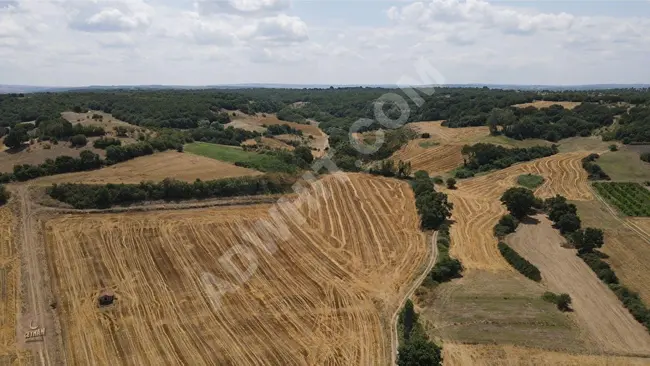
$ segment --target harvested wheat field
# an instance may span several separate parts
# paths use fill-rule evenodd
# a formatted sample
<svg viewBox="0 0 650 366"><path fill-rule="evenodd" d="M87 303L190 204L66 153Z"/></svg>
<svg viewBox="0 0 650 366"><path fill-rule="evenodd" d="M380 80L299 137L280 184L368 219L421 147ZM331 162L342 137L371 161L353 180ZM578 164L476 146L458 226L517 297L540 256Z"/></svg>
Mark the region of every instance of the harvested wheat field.
<svg viewBox="0 0 650 366"><path fill-rule="evenodd" d="M647 225L650 219L646 218L629 218L619 217L617 212L610 208L599 199L589 201L572 202L577 206L579 215L582 221L583 227L596 227L604 230L605 238L605 244L600 251L610 256L606 260L612 267L617 276L624 285L637 292L647 305L650 301L650 259L650 236L645 233L650 231Z"/></svg>
<svg viewBox="0 0 650 366"><path fill-rule="evenodd" d="M395 153L391 158L395 161L401 160L405 162L410 162L414 171L420 170L424 170L433 175L441 174L454 169L463 164L463 157L461 153L463 145L449 144L427 147L426 143L427 139L417 139L411 141Z"/></svg>
<svg viewBox="0 0 650 366"><path fill-rule="evenodd" d="M549 365L560 366L638 366L650 364L650 360L643 358L608 356L582 355L547 351L531 348L518 347L510 345L474 345L451 343L445 343L443 350L444 366L491 366L495 365L524 366L545 366Z"/></svg>
<svg viewBox="0 0 650 366"><path fill-rule="evenodd" d="M15 223L15 219L8 205L0 207L0 365L26 365L31 364L29 351L23 350L19 350L18 345L24 341L21 339L17 339L17 335L23 335L17 328L17 312L20 311L19 306L20 302L19 279L21 266L20 265L20 256L15 247L13 232Z"/></svg>
<svg viewBox="0 0 650 366"><path fill-rule="evenodd" d="M429 133L434 140L445 143L450 143L454 142L461 143L469 143L481 138L489 135L489 128L486 126L473 127L455 128L449 128L441 125L443 121L433 121L429 122L420 122L408 123L405 127L409 127L418 133Z"/></svg>
<svg viewBox="0 0 650 366"><path fill-rule="evenodd" d="M565 108L570 110L581 104L581 102L557 101L536 101L531 103L526 103L513 105L513 107L519 108L534 107L540 109L549 107L553 105L559 105Z"/></svg>
<svg viewBox="0 0 650 366"><path fill-rule="evenodd" d="M452 255L461 260L465 269L512 270L511 266L504 260L497 248L497 241L493 234L492 229L502 215L506 213L506 208L498 201L505 190L516 185L518 175L530 173L543 176L546 182L535 191L536 196L545 198L560 194L572 200L587 200L593 198L587 182L587 174L581 166L581 160L587 153L563 153L516 165L481 176L461 181L457 185L458 189L446 191L454 207L452 219L456 222L451 228L452 245L451 250Z"/></svg>
<svg viewBox="0 0 650 366"><path fill-rule="evenodd" d="M532 218L539 223L521 223L516 232L508 237L508 242L517 252L539 268L542 274L544 284L554 293L568 293L572 299L572 307L579 326L587 331L585 335L593 342L596 349L609 353L625 355L650 355L650 336L644 326L637 322L614 294L579 257L575 256L575 250L561 247L566 241L544 215L538 215Z"/></svg>
<svg viewBox="0 0 650 366"><path fill-rule="evenodd" d="M44 226L63 327L63 342L68 363L74 365L150 364L235 365L261 364L296 365L376 365L390 363L388 320L410 283L424 264L428 252L424 234L420 233L412 192L407 183L362 175L328 176L309 191L314 195L298 198L295 205L287 203L273 215L282 222L261 222L270 219L271 205L243 206L193 210L116 214L68 215L50 220ZM211 278L235 283L249 274L237 289L229 288L220 297L209 291L202 279ZM117 298L115 305L105 309L97 309L96 298L102 289L112 290ZM396 194L401 200L385 201L389 194ZM230 262L222 258L225 253L236 254ZM270 240L281 237L276 246Z"/></svg>
<svg viewBox="0 0 650 366"><path fill-rule="evenodd" d="M138 158L97 170L64 174L40 178L32 182L37 185L46 185L54 183L75 183L98 184L115 183L136 184L142 181L160 181L166 178L172 178L191 182L197 179L207 180L241 176L249 176L262 174L257 171L193 154L168 151Z"/></svg>

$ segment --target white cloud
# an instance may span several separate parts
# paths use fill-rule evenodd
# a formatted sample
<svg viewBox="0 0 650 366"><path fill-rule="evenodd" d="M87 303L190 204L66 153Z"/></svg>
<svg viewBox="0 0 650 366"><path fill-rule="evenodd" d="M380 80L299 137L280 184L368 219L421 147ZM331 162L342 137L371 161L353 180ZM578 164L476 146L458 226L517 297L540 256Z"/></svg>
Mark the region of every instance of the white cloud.
<svg viewBox="0 0 650 366"><path fill-rule="evenodd" d="M243 15L262 16L280 12L288 9L291 5L290 0L221 0L217 1L213 0L197 0L196 5L197 9L200 13L209 15L221 13Z"/></svg>
<svg viewBox="0 0 650 366"><path fill-rule="evenodd" d="M87 32L121 32L147 28L151 23L151 18L153 10L144 0L132 0L108 1L101 0L94 2L85 4L81 9L74 9L68 25L74 29ZM76 3L69 3L68 6L72 8Z"/></svg>
<svg viewBox="0 0 650 366"><path fill-rule="evenodd" d="M281 14L277 16L265 18L257 22L250 36L254 39L262 41L281 43L287 43L302 42L308 40L308 29L306 23L299 18Z"/></svg>

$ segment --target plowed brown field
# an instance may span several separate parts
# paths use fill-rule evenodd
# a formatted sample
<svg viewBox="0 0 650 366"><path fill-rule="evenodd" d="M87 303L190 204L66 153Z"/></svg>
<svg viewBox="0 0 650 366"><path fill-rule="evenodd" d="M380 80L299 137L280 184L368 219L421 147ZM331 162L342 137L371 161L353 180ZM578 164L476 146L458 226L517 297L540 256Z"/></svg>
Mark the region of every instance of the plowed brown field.
<svg viewBox="0 0 650 366"><path fill-rule="evenodd" d="M72 365L160 364L223 365L273 364L284 365L388 365L390 358L389 318L426 261L428 249L420 229L412 192L408 184L399 181L353 174L345 181L331 175L309 189L314 195L297 199L296 209L302 216L278 212L286 225L287 240L277 242L277 251L269 253L264 246L275 232L271 227L257 225L259 219L269 219L270 205L230 207L194 210L120 214L68 215L50 220L44 226L60 311L67 362ZM236 245L250 256L239 256L236 265L245 268L255 263L252 277L238 289L224 295L217 307L200 281L205 272L226 280L234 279L218 261L221 256ZM101 310L96 307L96 297L103 288L113 290L117 298L115 306Z"/></svg>
<svg viewBox="0 0 650 366"><path fill-rule="evenodd" d="M191 182L197 179L207 180L241 176L260 175L260 172L212 159L192 154L173 152L169 151L141 157L98 170L64 174L40 178L33 181L33 184L42 185L67 182L74 183L101 184L112 183L139 183L147 180L160 181L166 178L172 178Z"/></svg>
<svg viewBox="0 0 650 366"><path fill-rule="evenodd" d="M540 222L536 224L522 223L514 234L508 236L508 242L517 252L539 268L542 274L544 284L554 293L568 293L572 299L572 308L580 326L587 331L589 338L595 342L596 348L608 353L634 355L650 355L650 336L644 326L637 322L616 296L576 254L574 250L561 247L566 241L552 225L551 221L542 215L534 216Z"/></svg>
<svg viewBox="0 0 650 366"><path fill-rule="evenodd" d="M513 107L521 108L525 108L531 106L539 109L543 108L547 108L553 105L560 105L566 109L570 110L581 104L581 102L556 101L534 101L536 102L513 105Z"/></svg>
<svg viewBox="0 0 650 366"><path fill-rule="evenodd" d="M515 165L511 167L478 177L462 181L457 184L458 189L447 191L449 198L454 204L453 217L456 223L451 230L452 239L451 254L460 259L466 269L511 270L497 249L497 241L491 230L506 210L499 200L504 191L516 185L518 175L530 173L543 176L546 182L535 191L536 196L545 198L560 194L572 200L587 200L593 198L587 182L587 174L581 166L581 160L587 153L579 152L577 153L563 153L529 162Z"/></svg>
<svg viewBox="0 0 650 366"><path fill-rule="evenodd" d="M491 366L495 365L544 366L550 365L558 366L638 366L650 364L650 360L643 358L604 356L578 355L558 352L553 352L530 348L517 347L508 345L472 345L449 343L445 343L443 350L444 366Z"/></svg>

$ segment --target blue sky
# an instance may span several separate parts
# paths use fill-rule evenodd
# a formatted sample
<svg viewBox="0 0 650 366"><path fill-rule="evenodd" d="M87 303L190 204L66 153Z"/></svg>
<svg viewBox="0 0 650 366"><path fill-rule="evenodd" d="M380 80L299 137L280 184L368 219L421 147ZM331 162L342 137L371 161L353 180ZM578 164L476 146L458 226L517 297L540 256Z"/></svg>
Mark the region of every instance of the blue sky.
<svg viewBox="0 0 650 366"><path fill-rule="evenodd" d="M419 80L423 61L447 83L549 84L650 83L650 1L502 1L468 0L388 1L206 0L0 0L0 84L17 84L61 86L135 84L174 84L193 85L247 83L339 84L393 84L405 79Z"/></svg>

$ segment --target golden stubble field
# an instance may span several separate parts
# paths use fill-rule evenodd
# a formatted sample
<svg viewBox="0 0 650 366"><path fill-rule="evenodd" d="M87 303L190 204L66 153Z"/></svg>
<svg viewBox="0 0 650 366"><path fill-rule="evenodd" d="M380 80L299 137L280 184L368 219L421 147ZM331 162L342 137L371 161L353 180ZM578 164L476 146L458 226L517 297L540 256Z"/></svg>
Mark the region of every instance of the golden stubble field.
<svg viewBox="0 0 650 366"><path fill-rule="evenodd" d="M581 166L581 160L588 152L578 152L574 153L562 153L529 162L519 164L481 176L459 182L456 190L445 190L454 206L452 219L456 222L451 229L452 244L451 254L460 259L466 269L499 270L512 270L511 266L504 260L497 248L497 241L492 230L500 218L507 210L499 200L501 196L508 188L516 186L516 180L519 175L531 173L543 176L545 180L544 184L535 190L535 195L542 198L547 198L560 194L572 200L589 200L593 198L587 182L587 174Z"/></svg>
<svg viewBox="0 0 650 366"><path fill-rule="evenodd" d="M174 150L141 157L93 171L69 173L39 178L30 183L36 185L47 185L55 183L74 183L97 184L117 183L135 184L145 181L160 181L166 178L171 178L191 182L197 179L208 180L242 176L250 176L263 174L257 171L232 164L188 153L179 153Z"/></svg>
<svg viewBox="0 0 650 366"><path fill-rule="evenodd" d="M389 319L413 279L419 275L428 253L425 235L420 231L411 188L404 182L350 173L345 180L329 176L310 189L311 195L299 197L294 209L302 215L279 214L286 226L278 232L271 228L278 225L260 225L260 219L270 219L271 205L264 205L137 213L59 216L47 222L44 229L59 307L67 363L73 365L111 365L116 363L145 365L188 364L371 365L388 364L390 359ZM230 248L238 248L232 262L238 268L255 268L249 281L215 301L200 279L206 273L230 282L236 279L219 260ZM118 299L113 307L98 310L95 299L104 288L113 291ZM287 240L277 242L277 251L267 245L274 234L285 235Z"/></svg>

